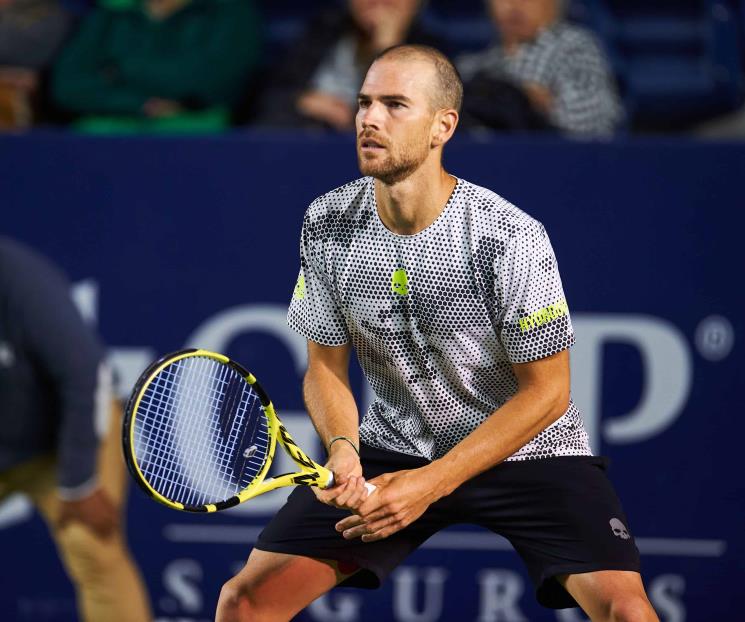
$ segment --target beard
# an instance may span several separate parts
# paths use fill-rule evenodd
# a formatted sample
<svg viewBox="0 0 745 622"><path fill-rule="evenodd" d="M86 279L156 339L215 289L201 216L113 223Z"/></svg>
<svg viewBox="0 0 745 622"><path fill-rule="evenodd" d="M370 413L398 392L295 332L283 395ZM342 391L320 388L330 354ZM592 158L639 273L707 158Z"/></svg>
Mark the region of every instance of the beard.
<svg viewBox="0 0 745 622"><path fill-rule="evenodd" d="M428 136L424 135L418 140L413 140L405 145L395 146L387 143L384 150L371 156L366 155L361 152L359 138L357 148L358 164L361 173L366 176L371 176L381 181L387 185L392 185L405 179L415 172L426 159L429 154Z"/></svg>

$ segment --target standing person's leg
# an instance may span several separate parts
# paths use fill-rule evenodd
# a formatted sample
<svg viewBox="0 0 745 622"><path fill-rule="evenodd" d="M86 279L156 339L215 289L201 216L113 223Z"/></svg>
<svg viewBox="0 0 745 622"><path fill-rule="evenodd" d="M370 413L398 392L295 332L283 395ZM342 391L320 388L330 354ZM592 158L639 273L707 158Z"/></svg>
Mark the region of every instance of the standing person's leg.
<svg viewBox="0 0 745 622"><path fill-rule="evenodd" d="M223 586L217 606L216 622L279 622L290 619L317 598L356 572L354 567L346 568L333 560L323 560L300 556L269 552L254 549L243 569Z"/></svg>
<svg viewBox="0 0 745 622"><path fill-rule="evenodd" d="M147 593L144 584L127 548L125 540L125 525L121 523L116 531L108 538L101 537L82 524L71 522L61 528L56 525L59 507L55 491L56 484L54 462L50 462L44 476L39 478L27 491L44 517L58 548L65 567L76 588L81 618L87 622L145 622L152 619ZM120 445L121 407L118 403L113 404L107 435L100 446L98 460L98 483L123 515L127 484L126 468L122 458Z"/></svg>

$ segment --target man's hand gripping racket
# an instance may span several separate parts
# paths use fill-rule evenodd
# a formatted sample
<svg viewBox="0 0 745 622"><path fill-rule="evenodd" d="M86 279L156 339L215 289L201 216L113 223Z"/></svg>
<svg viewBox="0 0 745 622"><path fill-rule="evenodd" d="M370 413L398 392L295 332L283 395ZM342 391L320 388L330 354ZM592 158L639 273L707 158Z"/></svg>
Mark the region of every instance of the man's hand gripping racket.
<svg viewBox="0 0 745 622"><path fill-rule="evenodd" d="M268 396L252 374L226 356L204 350L190 349L167 355L147 368L139 378L128 403L123 424L124 455L131 474L148 495L171 508L192 512L213 512L229 508L276 488L293 485L315 486L324 489L334 485L332 471L316 463L297 446L279 419ZM298 471L266 478L275 453L277 441L299 467ZM365 483L368 495L375 487Z"/></svg>

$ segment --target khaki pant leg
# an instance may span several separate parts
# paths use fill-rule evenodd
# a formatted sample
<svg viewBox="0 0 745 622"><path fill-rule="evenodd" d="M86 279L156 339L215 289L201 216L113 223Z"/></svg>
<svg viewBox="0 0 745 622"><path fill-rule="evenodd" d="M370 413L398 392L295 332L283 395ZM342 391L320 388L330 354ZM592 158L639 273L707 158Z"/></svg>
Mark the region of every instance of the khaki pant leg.
<svg viewBox="0 0 745 622"><path fill-rule="evenodd" d="M55 466L55 460L53 456L40 456L5 471L0 472L0 501L13 494L20 493L33 497L48 495L54 492L55 488L54 474Z"/></svg>
<svg viewBox="0 0 745 622"><path fill-rule="evenodd" d="M85 622L146 622L152 619L146 589L124 541L124 526L109 538L102 538L80 523L68 523L62 530L56 526L59 509L59 501L55 493L55 464L51 460L45 485L40 487L36 484L27 491L47 522L69 576L75 585L81 617ZM106 437L101 444L98 459L98 482L122 513L127 483L126 469L121 452L120 440L121 420L121 406L117 401L112 408L112 415Z"/></svg>

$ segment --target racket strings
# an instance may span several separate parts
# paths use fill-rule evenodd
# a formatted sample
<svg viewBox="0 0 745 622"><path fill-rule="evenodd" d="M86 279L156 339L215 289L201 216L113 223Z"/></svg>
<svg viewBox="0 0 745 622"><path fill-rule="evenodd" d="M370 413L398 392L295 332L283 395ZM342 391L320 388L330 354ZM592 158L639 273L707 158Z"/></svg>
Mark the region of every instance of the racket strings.
<svg viewBox="0 0 745 622"><path fill-rule="evenodd" d="M181 363L181 373L186 376L177 387L185 387L185 392L179 395L176 408L185 409L184 415L178 414L176 420L187 424L181 429L176 427L175 442L180 446L179 454L185 458L184 463L193 479L193 484L184 502L191 505L204 503L208 494L214 498L218 490L230 484L229 474L223 464L223 458L214 433L219 431L219 421L215 422L215 415L219 410L222 400L221 391L225 382L226 368L219 368L215 377L204 376L206 359L198 359L191 365ZM208 415L205 419L192 416L190 408L195 412Z"/></svg>
<svg viewBox="0 0 745 622"><path fill-rule="evenodd" d="M204 360L165 376L160 384L170 390L172 381L180 381L176 388L188 388L185 392L175 394L175 399L169 401L178 418L173 420L192 424L177 426L174 434L173 424L167 427L166 432L170 432L177 441L176 446L180 453L175 454L166 464L173 462L175 457L191 457L186 463L186 470L190 471L192 482L187 495L184 499L185 503L205 502L207 495L219 498L221 489L227 486L230 492L230 476L227 465L227 452L218 445L214 432L219 432L216 416L221 406L221 392L227 383L225 377L225 369L220 370L220 376L207 378L215 381L215 389L205 382L203 370L207 361ZM211 409L211 416L204 417L199 420L191 419L184 415L184 403L190 404L194 410L204 413ZM161 481L174 472L167 468L156 474ZM216 458L216 464L208 464L209 458ZM172 486L164 491L173 494ZM199 490L203 491L201 497L196 496ZM207 428L203 425L206 420L208 424ZM172 481L171 484L184 483Z"/></svg>
<svg viewBox="0 0 745 622"><path fill-rule="evenodd" d="M135 427L135 439L138 446L143 445L146 453L138 457L146 470L146 477L157 491L168 494L161 486L165 483L171 483L182 477L172 445L169 441L173 431L173 419L167 418L166 414L173 408L174 394L165 390L167 374L156 378L156 384L148 388L146 395L141 404L148 416L139 418L141 426ZM147 434L139 440L136 434L140 431ZM150 459L153 453L155 459Z"/></svg>
<svg viewBox="0 0 745 622"><path fill-rule="evenodd" d="M200 474L185 501L190 504L205 503L208 495L213 499L227 498L240 489L239 482L235 483L231 472L230 463L235 453L235 446L230 443L230 438L226 443L222 443L222 430L219 425L224 395L235 396L235 392L228 393L231 368L208 359L201 359L187 370L188 377L183 381L188 390L184 399L194 400L200 411L210 410L208 432L194 425L198 420L192 421L184 450L189 451L196 449L196 460ZM231 410L227 422L232 418L234 423L241 425L247 410L243 399L234 415ZM246 386L241 379L236 385L243 390ZM240 392L250 396L254 393L249 390ZM208 436L210 443L204 443L204 436ZM205 460L214 462L216 464L205 464ZM203 491L200 497L197 491ZM216 471L209 467L216 466ZM213 385L208 384L214 379Z"/></svg>
<svg viewBox="0 0 745 622"><path fill-rule="evenodd" d="M187 441L183 451L190 452L196 448L197 454L198 478L191 492L187 497L187 504L204 503L208 494L214 498L227 495L224 491L221 495L220 490L227 490L228 494L233 483L228 467L226 457L230 448L219 443L221 431L219 417L223 400L223 392L228 389L226 378L229 368L221 366L211 386L199 386L199 382L210 383L210 376L204 374L204 366L209 364L209 359L201 359L185 372L193 376L198 373L197 378L187 378L184 385L190 388L185 398L201 399L201 404L196 403L200 412L209 411L207 430L199 430L198 421L194 419L186 419L189 421ZM202 436L207 436L209 443L203 443Z"/></svg>
<svg viewBox="0 0 745 622"><path fill-rule="evenodd" d="M205 359L206 362L221 368L221 375L217 380L218 386L211 394L213 401L210 405L212 409L211 430L212 455L217 461L217 472L223 476L227 492L220 493L219 488L210 488L208 479L204 476L194 489L208 489L212 498L228 498L243 488L243 470L236 470L234 466L240 455L238 441L239 430L247 430L244 420L247 414L253 412L260 403L258 397L242 379L236 384L240 390L230 390L230 380L236 381L240 377L229 367ZM219 427L220 414L225 412L230 413L225 422L225 428ZM187 501L205 503L205 495L198 499L192 495ZM255 476L263 463L263 458L260 464L255 466L248 482ZM220 442L228 426L231 426L225 443ZM257 415L254 419L254 430L263 417ZM223 405L224 395L228 396L229 402ZM263 442L268 445L268 435L264 435ZM191 440L200 443L199 436Z"/></svg>
<svg viewBox="0 0 745 622"><path fill-rule="evenodd" d="M269 443L269 435L260 400L247 382L231 367L205 357L191 357L174 362L162 370L145 391L135 417L135 449L143 475L154 489L168 498L189 505L212 503L227 499L246 487L260 471L265 461Z"/></svg>
<svg viewBox="0 0 745 622"><path fill-rule="evenodd" d="M135 435L139 429L147 431L148 436L142 439L146 453L137 457L143 466L143 474L155 490L168 497L183 502L181 495L173 494L174 486L184 487L188 485L185 479L185 474L181 466L181 458L174 444L176 419L173 415L179 404L179 394L173 390L178 377L176 370L167 368L157 376L147 391L140 405L140 413L144 408L144 416L140 416L137 421L142 427L136 427ZM150 453L154 454L150 460Z"/></svg>
<svg viewBox="0 0 745 622"><path fill-rule="evenodd" d="M160 401L167 409L162 413L173 413L173 417L163 417L164 426L161 447L168 455L160 455L161 464L154 469L154 484L162 488L161 492L166 496L188 503L189 499L175 493L174 488L188 485L184 478L188 474L178 467L183 466L184 458L187 457L187 462L203 461L203 454L192 451L194 444L192 438L196 433L189 434L189 428L196 428L195 422L185 418L179 419L178 413L182 412L184 399L193 399L195 408L202 408L203 404L198 401L202 397L194 391L188 391L193 395L183 392L179 393L175 388L189 385L183 384L177 385L184 370L179 366L174 365L174 369L163 373L155 386L155 395L159 389L168 398ZM183 378L183 382L189 382L189 376ZM184 423L191 423L189 427L184 427Z"/></svg>

